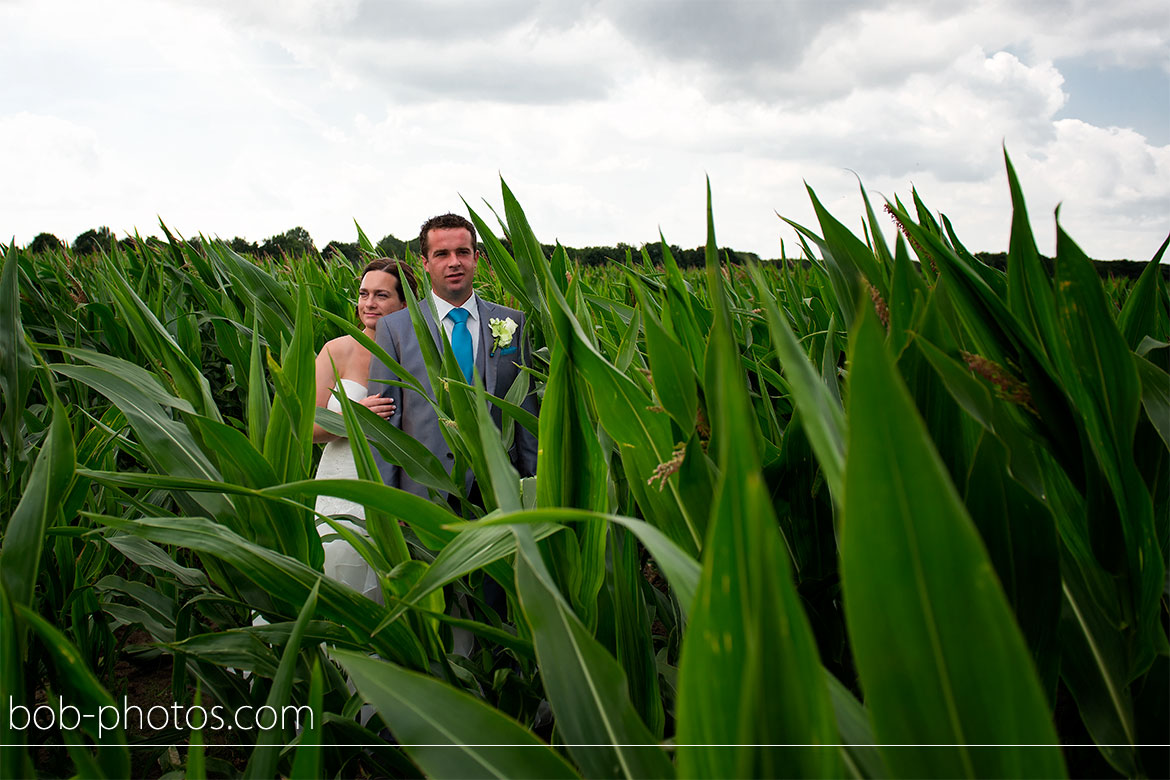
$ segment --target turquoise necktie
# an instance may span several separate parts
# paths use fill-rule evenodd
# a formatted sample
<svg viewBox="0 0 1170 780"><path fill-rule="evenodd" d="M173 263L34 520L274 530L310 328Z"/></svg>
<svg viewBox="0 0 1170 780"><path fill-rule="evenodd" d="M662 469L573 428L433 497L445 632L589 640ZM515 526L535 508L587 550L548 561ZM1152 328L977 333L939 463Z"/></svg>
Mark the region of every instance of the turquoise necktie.
<svg viewBox="0 0 1170 780"><path fill-rule="evenodd" d="M467 310L460 307L451 310L447 316L454 324L451 336L451 343L454 354L467 382L471 384L474 368L474 363L471 334L467 325L467 320L470 314Z"/></svg>

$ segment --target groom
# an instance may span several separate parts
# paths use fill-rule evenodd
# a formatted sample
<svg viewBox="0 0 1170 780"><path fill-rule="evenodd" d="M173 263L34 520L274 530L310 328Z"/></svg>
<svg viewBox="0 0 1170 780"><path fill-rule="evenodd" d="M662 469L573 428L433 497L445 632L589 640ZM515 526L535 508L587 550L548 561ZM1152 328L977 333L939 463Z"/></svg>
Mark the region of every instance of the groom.
<svg viewBox="0 0 1170 780"><path fill-rule="evenodd" d="M420 252L433 289L419 301L419 308L434 341L443 351L433 306L468 383L474 384L474 374L478 374L488 393L504 398L520 371L518 365L524 357L524 316L521 312L484 300L474 293L472 285L478 257L474 224L459 215L449 213L426 220L420 230ZM369 393L393 398L398 409L390 421L427 447L450 471L454 457L441 433L439 420L431 404L415 391L384 384L399 378L376 357L371 358ZM407 308L384 316L377 322L375 341L433 396L421 349ZM522 477L535 474L537 453L536 438L517 423L511 459ZM375 449L374 456L384 483L427 498L427 488L408 477L398 465L387 463ZM490 320L515 323L510 343L496 347ZM535 393L529 393L522 405L535 415L538 411ZM500 409L492 408L492 416L498 426L501 422ZM471 473L467 473L465 489L470 489Z"/></svg>

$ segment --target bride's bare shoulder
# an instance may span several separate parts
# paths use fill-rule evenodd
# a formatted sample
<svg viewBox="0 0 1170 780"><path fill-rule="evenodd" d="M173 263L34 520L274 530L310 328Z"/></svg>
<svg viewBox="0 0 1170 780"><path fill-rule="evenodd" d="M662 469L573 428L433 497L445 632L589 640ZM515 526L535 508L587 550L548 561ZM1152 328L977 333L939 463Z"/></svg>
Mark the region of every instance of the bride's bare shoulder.
<svg viewBox="0 0 1170 780"><path fill-rule="evenodd" d="M348 335L343 335L326 342L321 352L321 356L330 358L340 367L354 357L357 352L362 351L356 339Z"/></svg>

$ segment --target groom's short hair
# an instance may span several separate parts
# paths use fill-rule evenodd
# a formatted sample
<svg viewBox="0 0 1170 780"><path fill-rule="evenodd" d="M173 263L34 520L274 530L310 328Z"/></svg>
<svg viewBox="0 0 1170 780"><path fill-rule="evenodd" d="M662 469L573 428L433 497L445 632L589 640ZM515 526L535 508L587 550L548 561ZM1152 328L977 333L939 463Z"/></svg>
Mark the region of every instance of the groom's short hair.
<svg viewBox="0 0 1170 780"><path fill-rule="evenodd" d="M427 257L429 247L428 236L429 231L436 229L466 229L470 233L472 249L476 249L476 233L474 225L468 220L460 215L452 213L447 213L430 218L424 222L420 229L419 241L420 253L423 258Z"/></svg>

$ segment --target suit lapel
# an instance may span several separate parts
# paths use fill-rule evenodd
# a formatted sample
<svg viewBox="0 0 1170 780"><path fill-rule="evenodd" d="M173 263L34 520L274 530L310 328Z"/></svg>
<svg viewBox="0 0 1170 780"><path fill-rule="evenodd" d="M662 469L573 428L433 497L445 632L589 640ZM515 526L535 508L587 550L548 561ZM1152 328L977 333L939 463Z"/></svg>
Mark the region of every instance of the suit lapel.
<svg viewBox="0 0 1170 780"><path fill-rule="evenodd" d="M440 336L439 327L436 322L433 307L433 303L428 299L424 301L420 301L420 310L431 334L434 342L441 355L442 351L442 342Z"/></svg>
<svg viewBox="0 0 1170 780"><path fill-rule="evenodd" d="M497 357L490 354L493 341L489 321L495 314L495 305L479 297L478 304L480 327L480 345L479 354L484 363L477 365L484 379L485 388L488 392L495 394L495 389L497 361Z"/></svg>

